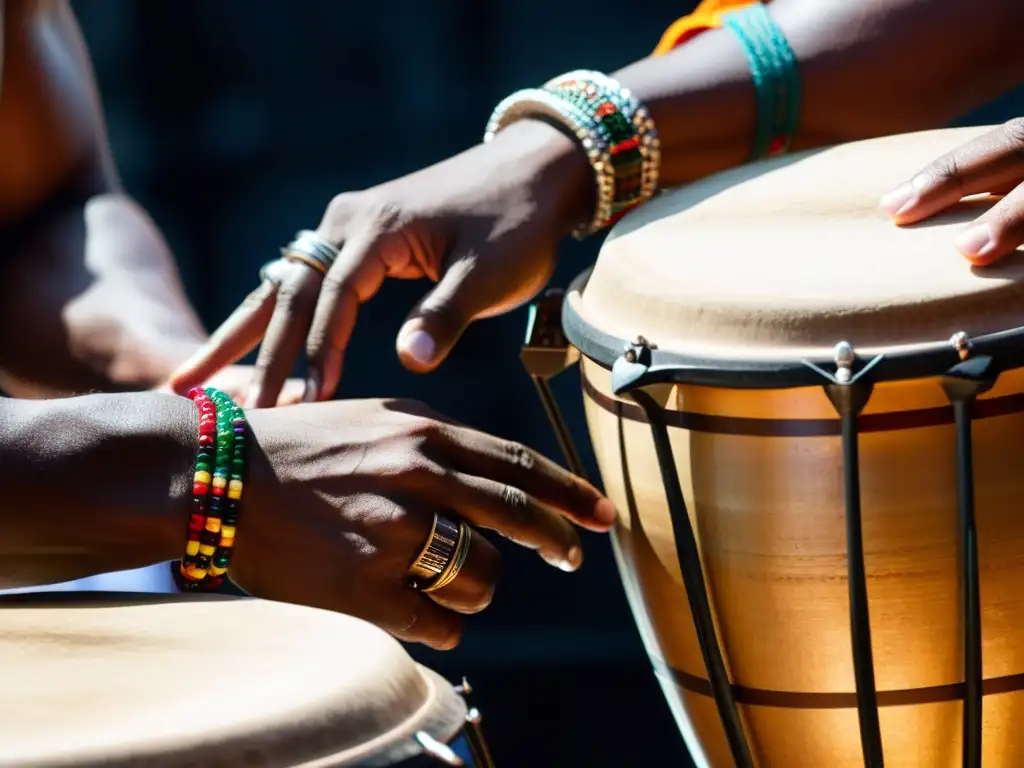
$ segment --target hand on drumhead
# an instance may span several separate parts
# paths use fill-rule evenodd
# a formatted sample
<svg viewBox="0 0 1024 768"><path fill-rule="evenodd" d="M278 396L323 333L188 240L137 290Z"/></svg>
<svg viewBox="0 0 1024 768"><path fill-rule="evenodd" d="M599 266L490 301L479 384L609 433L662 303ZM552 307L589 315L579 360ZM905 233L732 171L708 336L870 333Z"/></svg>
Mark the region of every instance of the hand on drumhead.
<svg viewBox="0 0 1024 768"><path fill-rule="evenodd" d="M304 354L309 365L304 401L329 400L340 382L344 352L355 327L358 307L376 294L386 278L428 278L436 284L410 313L397 336L397 353L406 367L420 373L437 368L471 321L505 312L533 298L547 282L553 270L556 243L575 222L567 208L588 203L586 194L566 193L567 184L575 178L564 166L582 167L585 183L589 173L586 158L552 127L526 123L433 167L366 191L339 195L331 201L316 232L305 233L282 250L282 258L264 267L262 284L238 308L197 355L175 373L171 384L181 393L260 346L253 383L245 406L262 407L274 404L287 374ZM565 146L553 154L551 137L564 140Z"/></svg>
<svg viewBox="0 0 1024 768"><path fill-rule="evenodd" d="M594 531L607 531L614 517L614 507L594 487L529 449L447 421L417 402L355 400L251 411L248 417L258 449L254 453L231 573L241 587L255 596L335 610L370 620L403 639L423 642L437 648L452 648L460 635L460 615L482 611L492 600L499 562L498 551L476 529L491 529L538 553L549 563L571 572L583 561L579 538L569 520ZM420 561L428 540L436 543L435 563ZM410 587L409 576L415 576L420 588ZM446 573L450 580L437 589Z"/></svg>
<svg viewBox="0 0 1024 768"><path fill-rule="evenodd" d="M956 241L957 247L972 264L979 266L989 265L1018 248L1024 241L1024 118L1018 118L961 146L931 163L909 181L882 198L882 206L898 224L908 224L924 220L954 205L966 196L986 193L1004 196L1001 201L965 228Z"/></svg>

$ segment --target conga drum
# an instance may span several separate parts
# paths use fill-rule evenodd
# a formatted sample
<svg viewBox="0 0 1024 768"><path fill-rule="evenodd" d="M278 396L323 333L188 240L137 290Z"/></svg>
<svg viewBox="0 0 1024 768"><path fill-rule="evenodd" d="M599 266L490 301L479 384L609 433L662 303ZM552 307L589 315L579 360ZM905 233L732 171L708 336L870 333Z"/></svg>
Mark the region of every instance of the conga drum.
<svg viewBox="0 0 1024 768"><path fill-rule="evenodd" d="M777 158L726 172L660 196L619 223L609 235L594 267L567 290L561 312L565 337L581 358L581 374L587 421L603 483L621 516L612 535L621 578L656 674L697 765L797 768L1024 766L1024 421L1024 261L1019 253L988 269L972 269L952 245L959 228L993 203L987 196L966 200L950 213L916 226L896 228L877 206L881 195L984 128L893 136ZM558 353L536 312L528 354Z"/></svg>
<svg viewBox="0 0 1024 768"><path fill-rule="evenodd" d="M433 672L413 662L401 645L380 629L356 619L324 611L245 598L209 596L151 596L123 593L51 593L0 597L0 764L6 768L200 768L333 768L337 766L421 766L492 766L479 729L479 713L468 709L461 692Z"/></svg>

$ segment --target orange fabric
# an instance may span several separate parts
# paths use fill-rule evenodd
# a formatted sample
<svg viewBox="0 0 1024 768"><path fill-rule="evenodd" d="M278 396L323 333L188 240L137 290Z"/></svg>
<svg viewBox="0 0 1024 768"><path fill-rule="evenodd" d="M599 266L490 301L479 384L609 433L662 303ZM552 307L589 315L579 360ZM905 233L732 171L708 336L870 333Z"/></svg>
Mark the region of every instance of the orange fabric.
<svg viewBox="0 0 1024 768"><path fill-rule="evenodd" d="M693 13L677 20L665 31L653 55L663 55L708 29L716 28L721 26L721 15L727 12L736 10L743 7L754 4L751 0L703 0Z"/></svg>

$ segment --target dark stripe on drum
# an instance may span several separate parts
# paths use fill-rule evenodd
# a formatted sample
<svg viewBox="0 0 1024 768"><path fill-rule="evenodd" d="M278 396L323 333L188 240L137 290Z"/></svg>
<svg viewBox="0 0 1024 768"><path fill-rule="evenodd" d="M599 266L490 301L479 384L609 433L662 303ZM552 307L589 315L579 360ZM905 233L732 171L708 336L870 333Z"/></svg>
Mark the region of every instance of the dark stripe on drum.
<svg viewBox="0 0 1024 768"><path fill-rule="evenodd" d="M769 690L732 685L736 702L744 705L796 709L857 709L856 692L802 692ZM964 695L964 683L876 692L879 707L903 706L946 702L962 700ZM669 678L686 691L711 698L711 689L708 680L669 666L661 659L652 659L656 674ZM983 684L983 695L988 696L1024 690L1024 673L985 680Z"/></svg>
<svg viewBox="0 0 1024 768"><path fill-rule="evenodd" d="M770 419L713 415L665 409L664 416L667 425L695 432L747 436L772 437L805 437L836 436L840 434L840 419ZM866 414L859 418L859 432L883 432L953 424L953 411L951 406L933 407L893 412ZM599 391L585 375L581 375L583 391L597 406L626 420L647 423L646 415L638 405L613 398ZM974 419L990 418L1024 412L1024 393L977 400L973 410Z"/></svg>

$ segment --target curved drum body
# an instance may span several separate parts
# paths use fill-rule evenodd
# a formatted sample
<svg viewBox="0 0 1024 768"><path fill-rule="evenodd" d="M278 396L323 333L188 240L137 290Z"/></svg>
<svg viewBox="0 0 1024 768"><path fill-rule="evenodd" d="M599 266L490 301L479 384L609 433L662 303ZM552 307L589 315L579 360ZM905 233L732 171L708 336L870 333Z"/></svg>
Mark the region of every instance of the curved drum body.
<svg viewBox="0 0 1024 768"><path fill-rule="evenodd" d="M419 765L491 765L478 731L467 734L485 759L461 758L447 745L467 731L467 708L459 692L434 673L414 663L398 642L376 627L350 617L301 607L241 598L94 593L56 593L0 597L0 764L14 768L256 766L263 768L333 768L337 766L398 766L420 754L432 757Z"/></svg>
<svg viewBox="0 0 1024 768"><path fill-rule="evenodd" d="M781 158L730 172L662 196L615 227L593 271L569 289L563 315L566 337L581 353L586 416L605 488L622 514L614 538L623 583L659 679L697 764L703 766L759 765L785 768L930 767L1024 766L1024 437L1024 253L990 270L972 270L951 244L959 227L992 202L970 200L933 224L899 230L876 208L880 195L976 132L973 128L894 137Z"/></svg>

